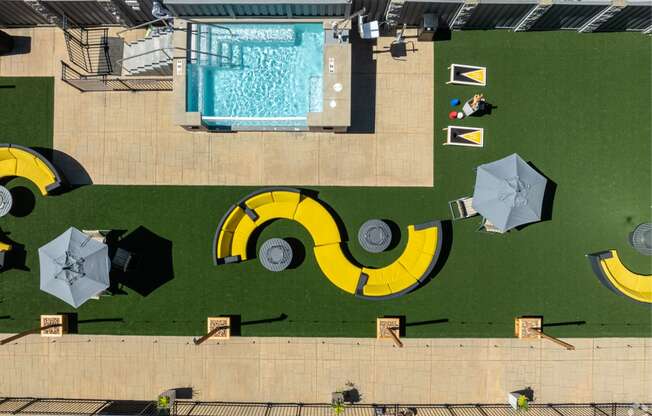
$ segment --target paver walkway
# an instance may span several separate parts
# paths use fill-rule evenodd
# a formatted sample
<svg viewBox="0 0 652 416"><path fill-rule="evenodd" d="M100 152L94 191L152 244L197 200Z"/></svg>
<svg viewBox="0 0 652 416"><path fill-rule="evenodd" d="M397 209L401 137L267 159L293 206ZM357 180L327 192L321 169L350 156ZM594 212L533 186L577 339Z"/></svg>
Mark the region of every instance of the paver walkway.
<svg viewBox="0 0 652 416"><path fill-rule="evenodd" d="M433 44L415 42L415 52L410 48L406 61L392 60L387 47L393 38L382 38L377 46L358 44L353 53L352 115L356 132L347 134L266 132L214 133L188 132L172 124L172 92L104 92L82 93L61 81L61 60L68 61L63 32L56 28L8 29L9 34L32 37L30 54L5 56L0 59L0 76L51 76L55 77L54 106L54 147L77 161L96 184L260 185L433 186L433 153L434 69ZM87 178L74 163L60 157L56 162L68 178Z"/></svg>
<svg viewBox="0 0 652 416"><path fill-rule="evenodd" d="M550 342L507 339L404 339L405 348L399 350L390 343L367 339L325 338L234 338L225 342L210 341L195 347L190 337L134 337L70 335L57 339L48 339L33 335L0 348L0 395L83 398L141 399L152 400L160 392L169 388L193 387L199 400L282 402L328 402L331 392L350 381L356 384L362 395L363 402L438 403L504 403L508 392L531 386L539 403L622 402L641 402L652 399L652 339L631 338L565 339L576 346L576 351L567 351Z"/></svg>

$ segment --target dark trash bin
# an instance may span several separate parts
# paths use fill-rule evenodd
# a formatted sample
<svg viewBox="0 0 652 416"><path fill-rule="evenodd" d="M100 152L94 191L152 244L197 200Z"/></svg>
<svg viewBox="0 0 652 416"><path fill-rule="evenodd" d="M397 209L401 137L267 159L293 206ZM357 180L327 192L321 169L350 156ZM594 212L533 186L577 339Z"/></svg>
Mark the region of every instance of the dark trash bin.
<svg viewBox="0 0 652 416"><path fill-rule="evenodd" d="M14 46L14 42L13 37L5 32L1 31L0 32L0 55L5 54L6 54L12 51Z"/></svg>
<svg viewBox="0 0 652 416"><path fill-rule="evenodd" d="M422 19L421 24L418 30L418 41L434 41L436 32L437 32L439 24L439 19L438 15L432 13L428 13L423 15Z"/></svg>

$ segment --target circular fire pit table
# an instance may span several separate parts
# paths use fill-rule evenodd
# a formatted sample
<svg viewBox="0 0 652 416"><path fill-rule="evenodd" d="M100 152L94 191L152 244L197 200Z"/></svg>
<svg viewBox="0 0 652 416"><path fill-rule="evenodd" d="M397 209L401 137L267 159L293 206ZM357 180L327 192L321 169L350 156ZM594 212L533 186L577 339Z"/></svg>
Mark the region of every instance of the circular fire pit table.
<svg viewBox="0 0 652 416"><path fill-rule="evenodd" d="M8 189L0 185L0 217L7 215L10 211L12 207L13 201L12 195Z"/></svg>
<svg viewBox="0 0 652 416"><path fill-rule="evenodd" d="M270 271L277 272L284 270L290 265L293 257L293 253L290 244L281 238L271 238L263 243L259 251L259 260L263 267Z"/></svg>
<svg viewBox="0 0 652 416"><path fill-rule="evenodd" d="M367 251L373 253L379 253L387 249L391 243L392 233L388 224L381 220L377 219L371 219L363 223L358 232L358 240L361 246Z"/></svg>
<svg viewBox="0 0 652 416"><path fill-rule="evenodd" d="M640 253L648 256L652 255L652 223L643 223L638 225L635 229L630 235L630 244Z"/></svg>

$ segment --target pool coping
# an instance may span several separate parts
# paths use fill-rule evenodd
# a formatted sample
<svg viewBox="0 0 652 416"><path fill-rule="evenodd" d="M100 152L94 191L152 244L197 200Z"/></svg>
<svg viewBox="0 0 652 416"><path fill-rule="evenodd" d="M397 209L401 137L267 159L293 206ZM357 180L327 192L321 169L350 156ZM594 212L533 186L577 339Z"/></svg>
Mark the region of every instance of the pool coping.
<svg viewBox="0 0 652 416"><path fill-rule="evenodd" d="M322 112L307 112L307 127L287 126L240 126L230 127L226 131L282 131L345 132L351 123L351 45L347 42L341 43L327 42L324 38L323 57L323 83ZM173 40L175 51L173 59L173 123L187 130L215 131L207 128L202 121L202 116L200 112L186 112L186 102L187 52L190 48L190 41L186 29L188 25L200 23L323 23L325 38L328 33L332 33L331 26L333 19L196 19L190 20L176 19L174 24L176 29ZM341 88L335 89L335 84L339 84ZM225 130L221 129L216 131L224 132Z"/></svg>

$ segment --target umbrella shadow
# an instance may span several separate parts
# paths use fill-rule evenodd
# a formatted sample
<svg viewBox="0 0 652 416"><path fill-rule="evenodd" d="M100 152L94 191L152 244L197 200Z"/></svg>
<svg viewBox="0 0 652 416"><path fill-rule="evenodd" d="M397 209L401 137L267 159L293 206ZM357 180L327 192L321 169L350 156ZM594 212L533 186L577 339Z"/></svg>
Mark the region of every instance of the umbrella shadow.
<svg viewBox="0 0 652 416"><path fill-rule="evenodd" d="M26 265L27 252L24 244L18 243L8 237L10 233L0 230L0 241L10 245L12 249L4 253L5 258L4 263L1 268L2 271L12 270L31 271Z"/></svg>
<svg viewBox="0 0 652 416"><path fill-rule="evenodd" d="M143 226L139 227L118 241L113 248L112 256L118 248L128 251L134 256L133 267L126 271L113 270L112 275L112 281L133 290L144 297L174 278L172 251L172 242L160 236Z"/></svg>

